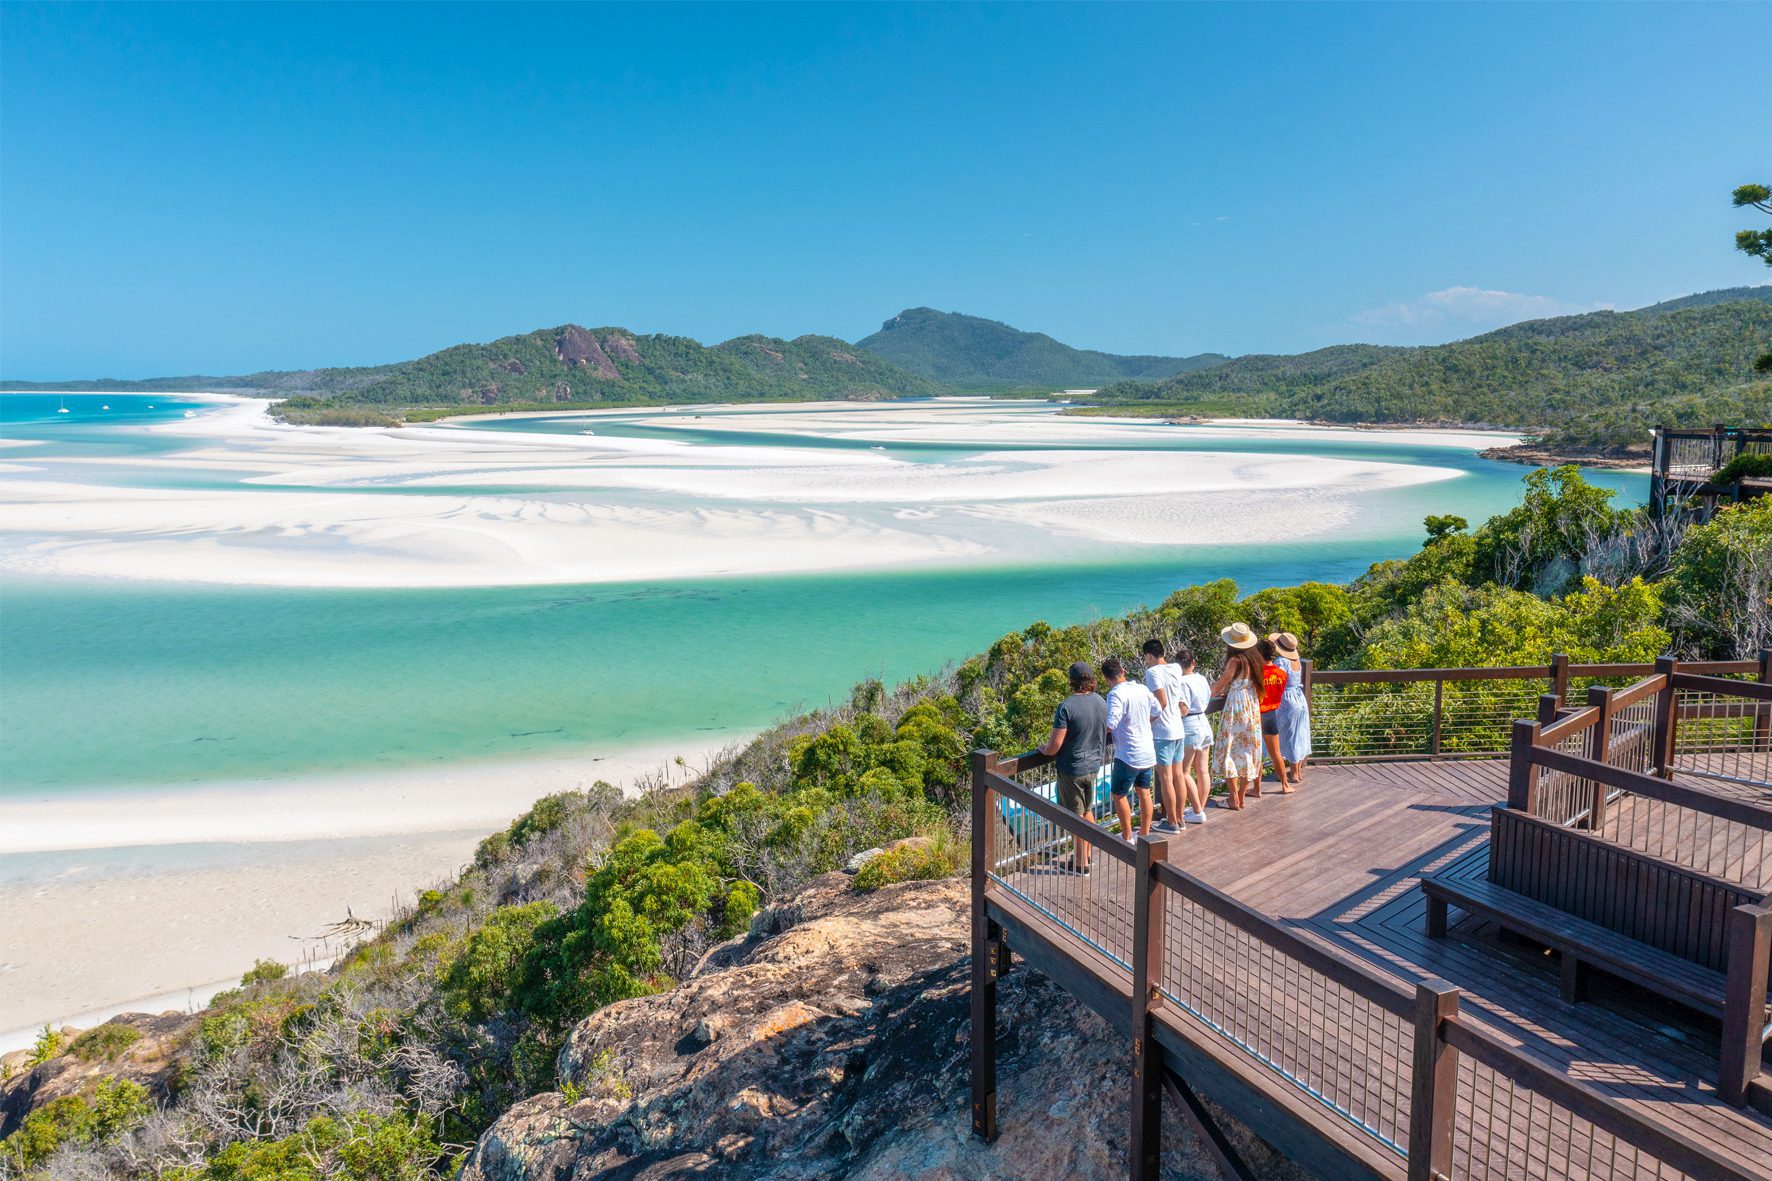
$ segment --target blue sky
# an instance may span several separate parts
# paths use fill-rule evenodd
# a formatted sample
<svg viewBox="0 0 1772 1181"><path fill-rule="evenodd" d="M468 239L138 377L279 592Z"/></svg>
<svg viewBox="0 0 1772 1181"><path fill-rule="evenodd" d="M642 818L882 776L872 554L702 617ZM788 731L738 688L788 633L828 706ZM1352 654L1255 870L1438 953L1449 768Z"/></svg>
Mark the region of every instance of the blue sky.
<svg viewBox="0 0 1772 1181"><path fill-rule="evenodd" d="M924 304L998 318L1082 346L1133 352L1294 351L1352 339L1411 344L1456 338L1522 318L1768 281L1766 267L1733 251L1732 187L1772 177L1772 141L1752 79L1764 75L1772 5L861 6L83 5L0 4L0 373L17 378L136 376L382 362L568 321L717 340L748 331L863 337L900 308Z"/></svg>

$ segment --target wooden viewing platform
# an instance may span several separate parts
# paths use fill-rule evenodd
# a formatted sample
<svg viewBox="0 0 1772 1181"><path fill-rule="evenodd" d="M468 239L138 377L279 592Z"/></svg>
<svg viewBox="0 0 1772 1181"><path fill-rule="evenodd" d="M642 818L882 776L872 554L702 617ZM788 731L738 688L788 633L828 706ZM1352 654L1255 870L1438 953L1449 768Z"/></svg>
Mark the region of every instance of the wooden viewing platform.
<svg viewBox="0 0 1772 1181"><path fill-rule="evenodd" d="M1131 1177L1156 1178L1162 1098L1194 1127L1229 1177L1250 1175L1198 1099L1204 1093L1313 1173L1332 1178L1772 1178L1772 1076L1760 1072L1772 927L1772 660L1724 665L1493 670L1490 681L1542 681L1548 692L1533 722L1494 716L1483 734L1466 705L1484 699L1490 712L1517 704L1517 696L1445 691L1485 681L1482 671L1317 674L1312 697L1329 729L1318 741L1345 761L1311 768L1304 786L1288 797L1271 785L1241 813L1216 809L1181 835L1128 843L1094 823L1052 803L1046 757L973 756L973 1121L977 1135L996 1137L994 989L1015 955L1061 984L1127 1037ZM1599 852L1624 865L1625 901L1597 918L1628 947L1654 940L1644 957L1672 955L1675 934L1714 921L1742 942L1691 973L1715 984L1721 1021L1599 972L1583 975L1582 1003L1570 1003L1561 955L1460 909L1437 939L1421 880L1489 885L1492 833L1501 819L1552 829L1577 852L1543 869L1563 886L1597 870ZM1648 885L1650 870L1690 891L1690 881L1736 891L1708 918L1685 893L1686 916ZM1433 711L1371 739L1371 717L1402 718L1430 684ZM1477 757L1447 758L1446 735L1460 725ZM1586 705L1568 704L1571 681L1631 681L1588 688ZM1080 841L1094 850L1088 876L1066 869ZM1020 1112L1003 1111L1001 1133L1013 1138ZM1648 927L1631 907L1666 910Z"/></svg>
<svg viewBox="0 0 1772 1181"><path fill-rule="evenodd" d="M1675 429L1657 426L1652 432L1650 513L1658 519L1666 515L1672 506L1691 497L1697 501L1699 519L1707 519L1714 514L1720 501L1740 501L1772 492L1772 478L1747 476L1727 484L1713 483L1713 477L1733 459L1744 454L1772 455L1772 428L1718 426L1708 429Z"/></svg>

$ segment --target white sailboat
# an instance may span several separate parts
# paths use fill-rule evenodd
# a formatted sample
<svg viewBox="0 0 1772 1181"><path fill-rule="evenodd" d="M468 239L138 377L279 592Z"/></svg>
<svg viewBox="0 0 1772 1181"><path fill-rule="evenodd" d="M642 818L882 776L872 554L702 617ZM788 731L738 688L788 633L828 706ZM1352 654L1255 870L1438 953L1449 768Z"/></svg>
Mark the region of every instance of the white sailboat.
<svg viewBox="0 0 1772 1181"><path fill-rule="evenodd" d="M58 413L65 414L69 413L69 411L65 405L65 397L61 398L58 398Z"/></svg>

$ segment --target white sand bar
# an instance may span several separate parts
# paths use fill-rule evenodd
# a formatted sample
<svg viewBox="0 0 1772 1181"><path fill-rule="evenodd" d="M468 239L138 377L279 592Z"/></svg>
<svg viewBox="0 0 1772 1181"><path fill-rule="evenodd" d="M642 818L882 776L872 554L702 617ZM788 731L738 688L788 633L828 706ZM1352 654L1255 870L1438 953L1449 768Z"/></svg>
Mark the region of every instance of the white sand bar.
<svg viewBox="0 0 1772 1181"><path fill-rule="evenodd" d="M265 416L263 401L238 399L213 412L147 429L189 445L168 454L33 462L28 450L17 451L0 480L0 571L290 587L478 586L597 582L988 562L1007 554L1106 544L1188 545L1252 539L1251 529L1284 517L1284 537L1308 538L1346 527L1364 494L1454 477L1457 469L1310 455L1309 443L1357 433L1292 425L1175 427L1143 420L1060 417L1043 404L957 399L906 405L837 404L692 408L646 416L643 425L663 431L746 432L831 442L830 447L473 429L447 425L378 430L282 426ZM1273 453L1163 450L1160 432L1191 432L1194 439L1270 440ZM1499 438L1473 432L1403 432L1394 441L1475 451ZM893 445L955 446L938 454L890 454ZM574 414L593 429L608 412Z"/></svg>

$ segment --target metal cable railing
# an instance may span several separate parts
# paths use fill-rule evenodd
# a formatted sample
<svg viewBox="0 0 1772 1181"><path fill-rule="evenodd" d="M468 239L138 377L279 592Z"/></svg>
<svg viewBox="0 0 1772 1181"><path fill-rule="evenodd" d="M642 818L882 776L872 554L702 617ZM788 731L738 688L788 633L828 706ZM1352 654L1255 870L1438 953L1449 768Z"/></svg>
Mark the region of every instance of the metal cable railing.
<svg viewBox="0 0 1772 1181"><path fill-rule="evenodd" d="M1156 984L1163 997L1234 1049L1394 1153L1406 1155L1409 1133L1410 1057L1413 1033L1407 993L1399 987L1375 999L1312 967L1175 889L1161 891L1166 909L1163 956Z"/></svg>

